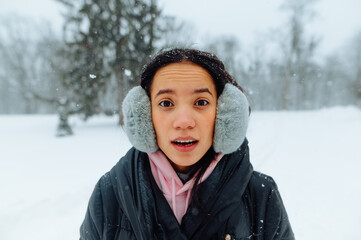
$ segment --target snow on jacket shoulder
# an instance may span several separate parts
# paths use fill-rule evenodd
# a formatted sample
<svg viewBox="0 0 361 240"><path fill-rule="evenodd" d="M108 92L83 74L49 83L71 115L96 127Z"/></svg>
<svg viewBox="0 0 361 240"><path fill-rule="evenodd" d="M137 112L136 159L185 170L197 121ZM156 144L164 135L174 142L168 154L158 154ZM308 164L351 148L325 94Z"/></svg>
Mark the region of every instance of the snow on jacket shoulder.
<svg viewBox="0 0 361 240"><path fill-rule="evenodd" d="M102 177L97 184L91 196L85 218L80 230L80 240L142 240L157 239L168 240L224 239L229 236L233 239L293 240L294 236L276 184L272 178L253 170L249 160L247 139L243 144L236 152L224 156L212 173L204 182L198 185L197 196L198 201L192 201L180 225L170 207L154 180L151 172L147 154L132 148L117 164L113 169Z"/></svg>

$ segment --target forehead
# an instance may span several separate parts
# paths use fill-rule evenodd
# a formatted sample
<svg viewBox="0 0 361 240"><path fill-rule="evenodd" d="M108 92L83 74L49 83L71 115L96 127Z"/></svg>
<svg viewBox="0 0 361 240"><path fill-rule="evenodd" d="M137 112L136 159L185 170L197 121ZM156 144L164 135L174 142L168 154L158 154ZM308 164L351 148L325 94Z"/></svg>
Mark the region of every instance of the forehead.
<svg viewBox="0 0 361 240"><path fill-rule="evenodd" d="M157 70L154 76L153 81L151 86L151 90L155 88L171 87L173 85L187 84L187 86L192 87L199 87L199 85L208 85L208 87L215 88L213 80L211 75L205 69L198 65L191 62L182 62L178 63L172 63L165 66Z"/></svg>

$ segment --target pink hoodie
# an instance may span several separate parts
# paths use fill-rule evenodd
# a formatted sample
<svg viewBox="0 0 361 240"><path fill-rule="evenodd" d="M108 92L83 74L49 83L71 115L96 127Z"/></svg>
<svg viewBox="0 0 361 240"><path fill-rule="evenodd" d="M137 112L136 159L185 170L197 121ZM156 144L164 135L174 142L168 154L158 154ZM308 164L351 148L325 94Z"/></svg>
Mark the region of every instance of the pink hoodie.
<svg viewBox="0 0 361 240"><path fill-rule="evenodd" d="M173 168L164 154L159 150L153 153L148 153L151 169L154 178L158 186L163 193L179 223L180 224L183 216L186 212L191 200L191 190L193 185L195 181L195 176L184 184L182 182ZM222 158L224 154L219 153L211 163L201 178L199 183L205 181L212 172L221 158Z"/></svg>

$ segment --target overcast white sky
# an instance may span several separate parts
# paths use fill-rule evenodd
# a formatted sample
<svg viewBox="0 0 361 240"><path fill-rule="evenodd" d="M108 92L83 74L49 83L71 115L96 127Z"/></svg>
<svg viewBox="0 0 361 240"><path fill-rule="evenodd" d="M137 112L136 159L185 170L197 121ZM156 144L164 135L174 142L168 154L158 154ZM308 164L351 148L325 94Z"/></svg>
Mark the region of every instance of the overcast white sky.
<svg viewBox="0 0 361 240"><path fill-rule="evenodd" d="M208 34L214 35L221 34L236 35L244 46L248 46L255 40L258 33L265 33L271 29L281 25L284 20L285 14L278 9L283 0L207 0L158 0L167 15L174 15L193 24L198 32L200 37L203 37ZM317 15L308 27L309 32L321 37L322 41L320 48L321 53L331 52L341 46L357 32L361 31L361 0L319 0L313 5ZM53 0L35 0L31 1L23 0L12 0L1 2L0 16L16 12L21 15L32 16L36 18L42 18L49 19L56 29L60 29L62 24L62 19L60 15L61 5ZM199 42L201 38L197 38Z"/></svg>

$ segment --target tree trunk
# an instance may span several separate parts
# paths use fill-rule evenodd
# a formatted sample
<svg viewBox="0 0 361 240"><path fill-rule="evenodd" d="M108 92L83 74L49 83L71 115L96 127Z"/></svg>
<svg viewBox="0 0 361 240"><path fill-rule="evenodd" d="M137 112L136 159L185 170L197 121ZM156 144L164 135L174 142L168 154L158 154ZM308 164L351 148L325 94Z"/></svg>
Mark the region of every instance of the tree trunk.
<svg viewBox="0 0 361 240"><path fill-rule="evenodd" d="M118 106L118 117L119 115L118 123L119 125L123 125L124 121L123 123L122 103L124 98L124 94L123 75L124 77L123 72L121 66L118 65L115 70L116 77L117 81L117 85L118 101L117 100Z"/></svg>
<svg viewBox="0 0 361 240"><path fill-rule="evenodd" d="M289 94L290 81L291 75L290 64L287 64L285 75L285 83L283 97L283 109L286 110L288 109Z"/></svg>

